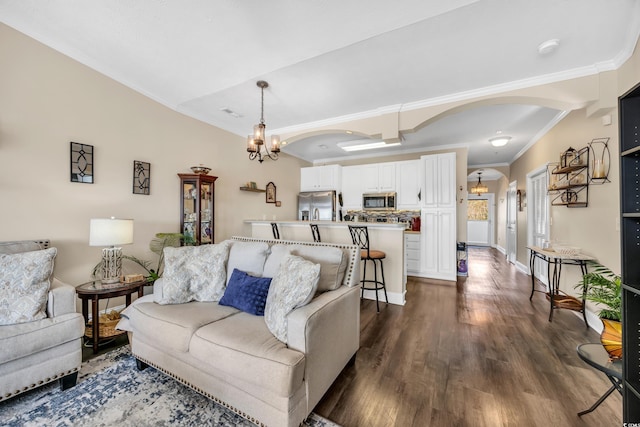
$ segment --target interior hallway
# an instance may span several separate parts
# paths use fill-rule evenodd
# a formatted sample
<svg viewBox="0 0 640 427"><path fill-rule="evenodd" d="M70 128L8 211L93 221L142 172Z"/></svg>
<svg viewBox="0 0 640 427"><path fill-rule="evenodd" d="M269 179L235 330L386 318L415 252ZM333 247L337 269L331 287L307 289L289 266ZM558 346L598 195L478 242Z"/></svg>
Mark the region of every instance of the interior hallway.
<svg viewBox="0 0 640 427"><path fill-rule="evenodd" d="M576 345L586 342L599 342L598 334L592 330L587 331L581 317L567 310L556 310L552 323L548 322L549 306L543 294L537 292L530 303L531 277L517 271L496 249L471 247L469 251L469 278L458 278L457 286L439 284L424 279L408 278L406 306L381 305L381 312L376 314L375 301L361 301L361 346L354 365L346 368L315 409L317 413L346 427L377 426L471 426L476 427L525 426L622 426L622 398L616 391L608 397L597 410L578 419L576 413L590 406L611 386L605 375L586 365L576 354Z"/></svg>

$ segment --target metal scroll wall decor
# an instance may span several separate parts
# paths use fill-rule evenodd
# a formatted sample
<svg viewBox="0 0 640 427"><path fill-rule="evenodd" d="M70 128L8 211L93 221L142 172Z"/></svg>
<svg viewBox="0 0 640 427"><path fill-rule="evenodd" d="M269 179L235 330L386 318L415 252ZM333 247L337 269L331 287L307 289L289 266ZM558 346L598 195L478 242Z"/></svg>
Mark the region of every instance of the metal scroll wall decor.
<svg viewBox="0 0 640 427"><path fill-rule="evenodd" d="M94 165L93 152L94 150L92 145L82 144L83 143L70 142L70 178L71 182L87 183L94 184Z"/></svg>
<svg viewBox="0 0 640 427"><path fill-rule="evenodd" d="M133 194L150 195L150 163L134 160L133 165Z"/></svg>

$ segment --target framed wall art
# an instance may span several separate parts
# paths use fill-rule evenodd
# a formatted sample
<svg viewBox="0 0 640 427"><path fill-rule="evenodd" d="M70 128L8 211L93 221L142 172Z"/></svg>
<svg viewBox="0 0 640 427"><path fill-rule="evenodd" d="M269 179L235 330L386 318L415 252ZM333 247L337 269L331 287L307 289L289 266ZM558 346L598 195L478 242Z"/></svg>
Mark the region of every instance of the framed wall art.
<svg viewBox="0 0 640 427"><path fill-rule="evenodd" d="M276 187L274 183L273 182L269 182L266 186L266 203L276 203Z"/></svg>
<svg viewBox="0 0 640 427"><path fill-rule="evenodd" d="M150 163L134 160L133 163L133 194L150 195Z"/></svg>
<svg viewBox="0 0 640 427"><path fill-rule="evenodd" d="M70 178L71 182L87 183L94 184L94 146L75 142L70 142Z"/></svg>

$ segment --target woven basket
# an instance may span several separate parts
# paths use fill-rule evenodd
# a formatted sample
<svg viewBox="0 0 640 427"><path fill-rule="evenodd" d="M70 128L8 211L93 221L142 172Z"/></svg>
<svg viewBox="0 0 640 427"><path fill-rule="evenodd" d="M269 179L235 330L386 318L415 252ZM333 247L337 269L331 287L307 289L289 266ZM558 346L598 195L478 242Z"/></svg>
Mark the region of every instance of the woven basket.
<svg viewBox="0 0 640 427"><path fill-rule="evenodd" d="M582 302L576 298L568 295L559 294L553 296L554 303L554 307L568 309L576 311L581 311L583 308ZM550 298L549 292L545 294L548 301Z"/></svg>
<svg viewBox="0 0 640 427"><path fill-rule="evenodd" d="M110 319L106 314L101 314L99 321L99 338L108 338L112 337L126 333L126 331L118 330L114 329L120 320L120 318L114 319ZM93 327L90 321L85 328L85 336L92 338L93 336Z"/></svg>

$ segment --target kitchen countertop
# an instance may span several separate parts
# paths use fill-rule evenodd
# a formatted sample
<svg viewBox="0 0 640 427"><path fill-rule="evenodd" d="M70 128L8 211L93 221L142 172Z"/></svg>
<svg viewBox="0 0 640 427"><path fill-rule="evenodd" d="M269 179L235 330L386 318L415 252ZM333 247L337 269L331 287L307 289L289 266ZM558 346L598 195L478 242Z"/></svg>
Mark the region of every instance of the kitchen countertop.
<svg viewBox="0 0 640 427"><path fill-rule="evenodd" d="M258 220L246 219L244 223L267 224L276 223L280 225L299 226L307 226L312 223L317 224L320 226L335 227L342 227L351 225L366 226L373 228L395 229L406 230L405 224L401 223L371 222L334 221L312 221L290 220Z"/></svg>

